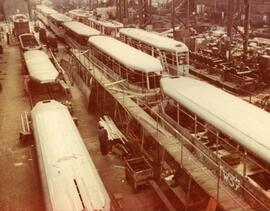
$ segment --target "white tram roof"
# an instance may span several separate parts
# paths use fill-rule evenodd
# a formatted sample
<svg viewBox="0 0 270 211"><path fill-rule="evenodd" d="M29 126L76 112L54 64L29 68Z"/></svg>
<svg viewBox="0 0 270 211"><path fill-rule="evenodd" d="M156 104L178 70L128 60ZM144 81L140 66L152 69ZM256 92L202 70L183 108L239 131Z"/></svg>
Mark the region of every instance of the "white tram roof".
<svg viewBox="0 0 270 211"><path fill-rule="evenodd" d="M263 110L241 99L213 86L208 84L205 82L189 78L183 77L174 79L168 78L161 79L161 88L165 94L190 110L205 120L228 136L231 137L250 152L251 152L270 164L270 114Z"/></svg>
<svg viewBox="0 0 270 211"><path fill-rule="evenodd" d="M99 24L105 27L110 28L121 28L125 26L121 23L117 21L113 20L100 19L96 19L96 17L92 17L94 16L88 18L88 19L93 22L97 24Z"/></svg>
<svg viewBox="0 0 270 211"><path fill-rule="evenodd" d="M173 52L188 52L189 50L187 46L183 43L167 37L162 36L158 34L152 33L154 32L149 32L142 29L134 28L123 28L119 30L119 32L134 39L135 39L155 47L162 50L165 50Z"/></svg>
<svg viewBox="0 0 270 211"><path fill-rule="evenodd" d="M67 22L72 21L72 18L61 13L56 13L49 15L56 20L62 22Z"/></svg>
<svg viewBox="0 0 270 211"><path fill-rule="evenodd" d="M34 80L40 83L48 83L55 82L59 74L58 72L50 60L46 53L41 50L29 50L31 51L26 51L24 54L24 58L30 77Z"/></svg>
<svg viewBox="0 0 270 211"><path fill-rule="evenodd" d="M90 43L116 60L118 61L125 66L135 70L147 73L154 72L158 73L162 72L162 68L161 64L159 60L149 55L130 46L120 41L110 37L106 36L94 36L90 38L89 39L89 43Z"/></svg>
<svg viewBox="0 0 270 211"><path fill-rule="evenodd" d="M28 19L26 15L24 14L17 14L12 16L12 21L15 22L28 22Z"/></svg>
<svg viewBox="0 0 270 211"><path fill-rule="evenodd" d="M57 11L53 9L48 7L45 5L37 5L36 8L45 13L49 15L49 14L58 13Z"/></svg>
<svg viewBox="0 0 270 211"><path fill-rule="evenodd" d="M63 25L70 29L72 31L76 33L77 34L86 36L90 36L99 35L100 33L99 31L88 26L80 22L75 21L71 21L69 22L65 22Z"/></svg>
<svg viewBox="0 0 270 211"><path fill-rule="evenodd" d="M68 13L79 17L83 17L87 18L90 14L88 11L81 9L74 9L69 11L68 12Z"/></svg>
<svg viewBox="0 0 270 211"><path fill-rule="evenodd" d="M94 164L75 124L66 106L54 100L38 102L32 110L31 113L33 128L37 151L39 155L39 163L41 167L42 182L45 198L48 196L46 206L47 210L110 210L109 209L110 200ZM80 194L85 206L85 209L82 206ZM74 180L76 181L77 185L75 184ZM78 187L80 195L77 190Z"/></svg>

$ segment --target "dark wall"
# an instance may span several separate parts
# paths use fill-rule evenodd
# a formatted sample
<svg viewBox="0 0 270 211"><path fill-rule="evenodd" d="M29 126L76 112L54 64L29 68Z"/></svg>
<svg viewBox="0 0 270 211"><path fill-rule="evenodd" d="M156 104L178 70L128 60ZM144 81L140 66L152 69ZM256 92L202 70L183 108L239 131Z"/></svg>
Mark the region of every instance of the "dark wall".
<svg viewBox="0 0 270 211"><path fill-rule="evenodd" d="M3 4L3 0L0 0L0 20L1 22L4 18L4 13Z"/></svg>
<svg viewBox="0 0 270 211"><path fill-rule="evenodd" d="M10 17L11 16L18 13L28 14L27 3L27 1L23 0L1 0L2 11L4 14L6 19L9 19Z"/></svg>

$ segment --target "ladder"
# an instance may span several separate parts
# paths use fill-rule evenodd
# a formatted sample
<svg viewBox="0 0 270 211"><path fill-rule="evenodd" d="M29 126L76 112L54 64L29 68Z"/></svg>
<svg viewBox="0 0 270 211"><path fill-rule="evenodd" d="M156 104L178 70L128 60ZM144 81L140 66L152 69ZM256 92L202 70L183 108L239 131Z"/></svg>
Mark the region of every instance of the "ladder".
<svg viewBox="0 0 270 211"><path fill-rule="evenodd" d="M160 51L161 50L158 50L159 58L160 61L163 68L163 71L169 73L169 69L165 53Z"/></svg>

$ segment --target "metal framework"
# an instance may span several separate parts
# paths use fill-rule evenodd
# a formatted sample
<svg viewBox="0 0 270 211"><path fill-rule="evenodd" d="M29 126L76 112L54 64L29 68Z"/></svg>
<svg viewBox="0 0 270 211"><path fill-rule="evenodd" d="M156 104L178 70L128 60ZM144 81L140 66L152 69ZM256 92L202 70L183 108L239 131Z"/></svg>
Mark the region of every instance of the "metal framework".
<svg viewBox="0 0 270 211"><path fill-rule="evenodd" d="M241 8L240 0L228 0L227 11L228 15L227 22L227 31L229 39L229 47L228 45L229 53L229 61L231 60L232 56L232 46L231 48L232 41L234 34L234 30L242 36L243 40L243 60L245 61L247 57L248 51L249 30L250 18L250 0L242 0L243 8ZM238 29L238 25L237 20L241 19L241 14L245 15L244 16L244 25L243 23L244 28L244 32L243 32Z"/></svg>
<svg viewBox="0 0 270 211"><path fill-rule="evenodd" d="M186 32L185 37L189 38L190 19L190 15L191 5L194 5L194 0L182 0L178 1L176 0L172 0L171 5L171 23L173 31L174 36L175 34L175 28L177 24L177 23L181 23L181 25L185 27ZM183 21L183 16L180 14L184 12L186 16L185 19L185 21Z"/></svg>
<svg viewBox="0 0 270 211"><path fill-rule="evenodd" d="M116 9L117 17L120 22L123 22L123 19L128 18L128 1L126 0L116 0Z"/></svg>
<svg viewBox="0 0 270 211"><path fill-rule="evenodd" d="M140 28L144 28L148 25L151 24L152 20L152 0L138 0L139 5L137 6L139 6L138 11L139 9L139 26Z"/></svg>
<svg viewBox="0 0 270 211"><path fill-rule="evenodd" d="M218 203L220 207L227 209L233 205L236 210L236 208L249 209L249 206L240 196L249 198L256 202L257 206L265 206L251 189L246 187L246 179L239 183L237 181L232 184L236 176L230 169L226 163L220 160L206 149L192 140L196 134L199 134L199 128L206 126L200 125L197 117L188 113L194 124L194 134L185 134L185 131L180 132L171 122L157 111L152 110L146 103L141 96L130 95L129 90L119 88L119 82L113 80L106 70L100 64L93 60L88 60L84 55L72 50L73 60L77 65L82 67L78 74L81 79L77 82L85 82L90 88L89 79L92 78L96 82L93 84L99 84L100 91L96 93L97 101L102 100L103 96L104 90L115 100L114 112L114 116L121 125L126 126L126 132L129 133L137 134L137 142L141 152L147 156L149 155L149 141L147 138L151 137L155 146L155 155L154 162L159 170L159 176L167 168L166 164L170 161L175 161L174 165L185 172L193 178L187 181L187 191L184 196L186 203L190 196L193 184L198 183L211 197L211 199ZM220 145L221 139L217 131L213 131L213 134L216 135L216 146ZM131 122L136 123L138 129L137 133L133 131L135 127ZM145 112L140 105L141 105L151 113ZM211 166L214 172L204 167ZM177 109L179 113L181 109L178 104ZM189 151L189 147L193 149L193 153ZM243 168L243 176L247 171ZM184 204L187 208L190 205ZM186 136L191 136L191 141L188 137ZM217 147L214 151L215 153L218 149ZM243 157L246 161L245 153ZM236 186L239 191L235 191ZM186 112L184 109L182 112Z"/></svg>

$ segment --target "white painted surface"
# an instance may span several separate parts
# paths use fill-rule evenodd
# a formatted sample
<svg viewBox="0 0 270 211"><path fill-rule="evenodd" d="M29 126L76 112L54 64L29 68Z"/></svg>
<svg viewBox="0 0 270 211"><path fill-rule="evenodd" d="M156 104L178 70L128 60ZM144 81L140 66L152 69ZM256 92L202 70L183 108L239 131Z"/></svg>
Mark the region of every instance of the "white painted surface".
<svg viewBox="0 0 270 211"><path fill-rule="evenodd" d="M111 28L115 29L124 27L125 26L121 23L117 21L111 20L100 19L98 20L94 17L89 17L88 20L90 20L92 22L105 27L107 28Z"/></svg>
<svg viewBox="0 0 270 211"><path fill-rule="evenodd" d="M167 37L162 36L158 34L152 33L154 32L149 32L141 29L135 28L123 28L119 30L120 33L130 37L134 39L139 40L144 43L148 44L157 48L161 50L163 50L175 52L187 52L189 51L187 46L183 43Z"/></svg>
<svg viewBox="0 0 270 211"><path fill-rule="evenodd" d="M37 103L31 113L34 134L38 156L46 207L47 210L75 211L76 210L109 210L110 204L110 200L93 162L88 152L76 126L67 108L57 101L52 100L45 102L45 101ZM82 202L78 193L74 180L76 180L79 191L81 195ZM84 205L85 209L83 208L82 201Z"/></svg>
<svg viewBox="0 0 270 211"><path fill-rule="evenodd" d="M63 24L65 27L69 28L69 29L77 34L87 36L91 37L90 36L98 35L101 33L95 29L92 28L82 23L75 21L70 21L72 22L67 22Z"/></svg>
<svg viewBox="0 0 270 211"><path fill-rule="evenodd" d="M24 59L31 79L32 79L40 83L48 83L55 82L59 74L58 72L50 60L46 53L41 50L29 50L31 51L26 51L24 54Z"/></svg>
<svg viewBox="0 0 270 211"><path fill-rule="evenodd" d="M164 93L186 107L199 116L217 128L225 134L232 137L236 141L243 146L249 151L253 153L270 164L270 114L263 110L241 99L213 86L208 84L205 82L185 77L174 79L167 78L161 79L161 87Z"/></svg>
<svg viewBox="0 0 270 211"><path fill-rule="evenodd" d="M149 55L130 46L113 38L105 36L94 36L89 39L89 43L101 50L122 64L132 69L143 72L154 72L159 73L162 71L162 67L160 61L157 59Z"/></svg>

